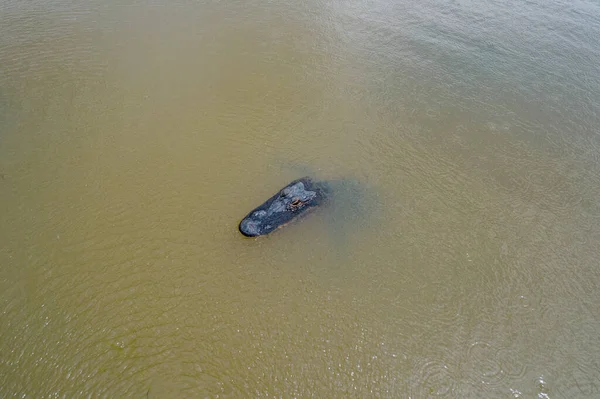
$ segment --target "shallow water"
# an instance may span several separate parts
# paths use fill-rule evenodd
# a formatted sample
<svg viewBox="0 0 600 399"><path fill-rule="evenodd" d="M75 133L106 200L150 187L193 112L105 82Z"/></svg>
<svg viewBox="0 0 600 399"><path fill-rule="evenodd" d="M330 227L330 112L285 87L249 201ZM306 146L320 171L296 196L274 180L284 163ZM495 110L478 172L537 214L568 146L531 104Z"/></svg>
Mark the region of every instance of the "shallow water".
<svg viewBox="0 0 600 399"><path fill-rule="evenodd" d="M591 398L600 396L599 286L600 282L600 6L592 0L471 1L189 2L37 1L0 0L0 312L0 397L76 397L174 397ZM236 229L241 217L290 181L307 174L337 183L337 202L266 238L245 240Z"/></svg>

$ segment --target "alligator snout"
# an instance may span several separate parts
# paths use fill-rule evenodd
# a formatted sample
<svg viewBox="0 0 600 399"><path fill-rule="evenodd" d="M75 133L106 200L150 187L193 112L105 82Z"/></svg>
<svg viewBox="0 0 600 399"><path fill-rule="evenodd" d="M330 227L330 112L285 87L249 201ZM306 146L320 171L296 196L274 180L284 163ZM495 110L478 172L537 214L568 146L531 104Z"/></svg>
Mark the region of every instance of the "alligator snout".
<svg viewBox="0 0 600 399"><path fill-rule="evenodd" d="M291 182L257 208L252 211L240 222L239 229L242 234L249 237L254 237L268 234L299 216L309 209L320 205L326 197L326 192L324 184L306 177Z"/></svg>

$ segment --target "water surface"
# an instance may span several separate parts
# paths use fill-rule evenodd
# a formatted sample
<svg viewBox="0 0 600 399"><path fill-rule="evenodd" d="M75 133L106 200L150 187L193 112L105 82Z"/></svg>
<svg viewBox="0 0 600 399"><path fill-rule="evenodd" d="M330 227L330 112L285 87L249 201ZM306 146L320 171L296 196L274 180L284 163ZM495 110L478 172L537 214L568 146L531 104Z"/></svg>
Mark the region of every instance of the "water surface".
<svg viewBox="0 0 600 399"><path fill-rule="evenodd" d="M473 1L256 1L200 2L28 1L0 0L0 223L0 396L26 398L120 397L511 398L592 398L600 395L599 287L600 281L600 6L592 0ZM344 200L264 239L244 239L236 225L245 214L290 181L306 174L336 182Z"/></svg>

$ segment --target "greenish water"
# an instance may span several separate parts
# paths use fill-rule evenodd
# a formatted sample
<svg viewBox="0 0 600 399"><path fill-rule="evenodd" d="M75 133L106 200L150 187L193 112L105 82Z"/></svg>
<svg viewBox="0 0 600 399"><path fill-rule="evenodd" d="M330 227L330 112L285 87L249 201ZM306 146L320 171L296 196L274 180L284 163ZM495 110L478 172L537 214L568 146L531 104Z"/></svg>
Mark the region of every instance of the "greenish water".
<svg viewBox="0 0 600 399"><path fill-rule="evenodd" d="M245 397L386 398L594 398L600 396L600 262L600 6L593 0L471 1L192 2L0 1L0 396L4 398L241 398ZM339 201L264 239L244 239L237 230L239 220L286 183L307 173L336 183Z"/></svg>

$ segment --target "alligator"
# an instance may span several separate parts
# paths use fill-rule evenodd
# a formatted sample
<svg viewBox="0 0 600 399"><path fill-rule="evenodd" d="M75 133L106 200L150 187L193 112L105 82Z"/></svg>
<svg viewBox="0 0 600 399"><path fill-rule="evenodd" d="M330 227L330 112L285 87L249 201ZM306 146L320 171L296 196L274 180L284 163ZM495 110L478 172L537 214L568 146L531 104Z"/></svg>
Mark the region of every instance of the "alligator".
<svg viewBox="0 0 600 399"><path fill-rule="evenodd" d="M286 186L262 204L250 212L239 224L239 230L244 236L251 237L266 235L283 226L304 213L320 205L326 200L328 193L328 185L324 182L316 182L307 176L293 181Z"/></svg>

